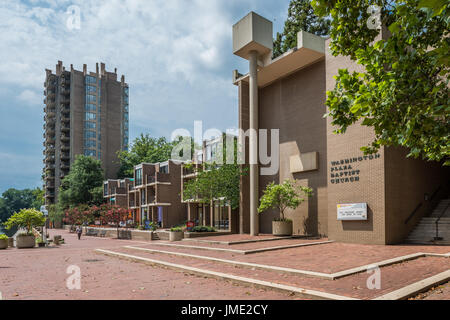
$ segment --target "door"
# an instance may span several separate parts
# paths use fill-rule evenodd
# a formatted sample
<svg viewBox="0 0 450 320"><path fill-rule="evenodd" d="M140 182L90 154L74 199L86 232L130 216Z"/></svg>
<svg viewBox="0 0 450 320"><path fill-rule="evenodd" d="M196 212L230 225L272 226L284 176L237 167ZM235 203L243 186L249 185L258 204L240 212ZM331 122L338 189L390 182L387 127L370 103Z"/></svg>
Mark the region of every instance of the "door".
<svg viewBox="0 0 450 320"><path fill-rule="evenodd" d="M161 228L162 227L163 215L163 207L159 206L161 207L158 207L158 224Z"/></svg>

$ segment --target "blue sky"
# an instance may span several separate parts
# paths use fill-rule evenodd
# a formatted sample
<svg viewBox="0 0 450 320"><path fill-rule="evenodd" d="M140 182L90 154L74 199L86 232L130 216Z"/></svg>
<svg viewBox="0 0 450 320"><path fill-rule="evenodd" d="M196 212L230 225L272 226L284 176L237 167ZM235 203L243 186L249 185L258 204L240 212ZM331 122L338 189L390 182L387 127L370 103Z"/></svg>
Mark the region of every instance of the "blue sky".
<svg viewBox="0 0 450 320"><path fill-rule="evenodd" d="M247 61L232 55L231 26L250 11L254 11L274 22L274 33L281 30L286 17L289 0L102 0L80 1L53 0L38 1L1 0L0 8L0 193L11 187L20 189L41 186L43 139L43 86L46 68L54 71L57 60L62 60L67 69L72 63L79 71L86 62L89 71L95 71L95 62L105 62L108 72L117 68L119 76L124 74L130 86L130 136L131 140L143 133L169 137L172 131L179 128L193 129L194 120L203 120L204 129L215 128L222 130L237 127L237 88L231 84L232 70L237 69L242 73L248 72ZM81 15L80 29L67 29L68 9L71 5L79 6Z"/></svg>

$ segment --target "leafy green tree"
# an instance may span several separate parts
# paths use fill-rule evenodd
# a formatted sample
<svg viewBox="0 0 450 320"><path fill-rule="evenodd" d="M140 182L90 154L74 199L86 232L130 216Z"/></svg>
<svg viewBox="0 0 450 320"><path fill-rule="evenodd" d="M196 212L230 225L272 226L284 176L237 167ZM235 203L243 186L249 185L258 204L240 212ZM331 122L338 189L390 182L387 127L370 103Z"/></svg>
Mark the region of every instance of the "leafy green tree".
<svg viewBox="0 0 450 320"><path fill-rule="evenodd" d="M170 159L173 146L173 143L167 141L165 137L158 138L154 138L147 134L148 135L140 134L142 135L134 140L129 151L125 151L119 152L118 156L121 165L118 174L119 178L133 177L134 166L144 162L153 163L163 162Z"/></svg>
<svg viewBox="0 0 450 320"><path fill-rule="evenodd" d="M276 184L273 182L267 185L260 200L260 205L257 212L261 213L270 209L278 209L280 213L280 221L286 221L285 215L285 211L288 207L294 210L305 200L302 196L303 195L307 197L311 196L312 192L312 188L297 185L295 181L287 180L280 184Z"/></svg>
<svg viewBox="0 0 450 320"><path fill-rule="evenodd" d="M328 35L330 30L330 19L320 17L316 15L311 4L311 0L292 0L289 5L288 13L288 17L285 23L284 29L282 33L277 33L274 43L273 58L277 57L297 46L297 33L302 30L316 35L323 36Z"/></svg>
<svg viewBox="0 0 450 320"><path fill-rule="evenodd" d="M337 133L345 133L348 127L358 122L374 129L375 139L369 145L362 148L365 153L374 153L382 146L402 146L408 148L410 156L416 158L421 157L428 160L441 161L446 165L450 165L450 123L449 88L450 38L449 30L450 18L450 3L446 0L416 0L396 1L370 0L358 1L316 0L312 2L317 14L331 17L331 50L334 55L347 55L365 68L364 72L350 72L346 69L339 70L335 89L328 93L327 106ZM380 31L373 27L378 16L381 27L388 27L390 35L379 38ZM370 5L379 5L380 15L376 15Z"/></svg>
<svg viewBox="0 0 450 320"><path fill-rule="evenodd" d="M31 189L18 190L13 188L10 188L3 193L0 203L0 221L6 221L13 213L25 208L29 208L33 207L36 198Z"/></svg>
<svg viewBox="0 0 450 320"><path fill-rule="evenodd" d="M197 173L197 177L189 181L184 185L183 198L186 201L191 199L195 199L204 204L209 204L215 200L222 200L228 202L233 210L239 208L240 196L240 177L247 174L247 168L237 164L237 139L234 139L234 149L232 154L234 157L234 163L227 163L226 135L223 133L223 145L218 145L216 161L220 159L220 155L222 155L222 164L218 165L214 160L212 163L204 163L200 169L196 169ZM193 164L188 164L184 166L188 168L193 168Z"/></svg>
<svg viewBox="0 0 450 320"><path fill-rule="evenodd" d="M39 188L35 188L37 189L32 190L32 192L34 199L32 203L32 207L38 210L40 210L40 207L45 204L44 197L44 190Z"/></svg>
<svg viewBox="0 0 450 320"><path fill-rule="evenodd" d="M83 204L97 204L101 203L98 194L98 190L103 186L104 174L100 161L88 156L78 155L68 175L63 179L58 198L58 203L60 210L63 210L70 207L74 207Z"/></svg>
<svg viewBox="0 0 450 320"><path fill-rule="evenodd" d="M42 226L45 224L46 219L43 214L35 209L23 209L18 212L13 214L4 224L8 230L14 227L22 228L26 228L28 234L32 234L33 227Z"/></svg>
<svg viewBox="0 0 450 320"><path fill-rule="evenodd" d="M52 225L61 225L62 222L64 217L64 211L59 209L58 205L54 204L52 204L48 206L48 216L49 220L54 224Z"/></svg>
<svg viewBox="0 0 450 320"><path fill-rule="evenodd" d="M5 221L9 218L10 215L9 215L4 202L4 199L0 197L0 222L4 222Z"/></svg>
<svg viewBox="0 0 450 320"><path fill-rule="evenodd" d="M230 205L233 210L239 208L240 190L240 176L245 174L245 172L238 164L227 164L218 166L214 165L207 165L206 170L199 171L197 177L185 183L183 193L183 198L185 201L193 199L205 204L209 204L214 200L222 199L230 203Z"/></svg>

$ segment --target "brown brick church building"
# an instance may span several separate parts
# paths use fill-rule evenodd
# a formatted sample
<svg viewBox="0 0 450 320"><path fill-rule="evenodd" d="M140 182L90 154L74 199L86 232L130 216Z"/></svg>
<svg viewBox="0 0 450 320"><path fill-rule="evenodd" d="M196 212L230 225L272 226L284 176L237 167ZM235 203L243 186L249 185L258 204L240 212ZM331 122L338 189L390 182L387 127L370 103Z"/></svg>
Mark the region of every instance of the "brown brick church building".
<svg viewBox="0 0 450 320"><path fill-rule="evenodd" d="M280 144L279 171L274 175L260 175L261 164L258 169L258 199L269 182L282 182L287 179L295 179L314 190L314 195L296 210L289 211L287 215L293 222L295 234L324 235L337 241L371 244L391 244L403 242L422 218L430 213L442 199L448 198L450 172L440 164L407 158L407 151L401 148L382 147L377 154L365 156L359 148L368 145L373 140L374 134L370 128L355 124L343 135L332 134L334 129L329 118L323 118L326 113L326 92L334 89L335 83L334 77L339 69L360 70L362 68L347 57L331 55L329 48L329 40L303 32L298 34L298 47L275 59L271 59L272 23L252 12L233 27L234 53L246 59L252 52L257 54L257 95L252 97L258 102L256 110L251 111L250 74L242 75L235 71L234 84L238 87L239 107L239 127L245 131L250 128L250 120L253 114L258 129L279 129ZM241 180L241 205L239 217L240 232L250 233L251 198L250 177L245 175ZM258 231L262 233L272 233L272 219L279 216L277 211L260 214L258 218ZM362 208L357 215L345 208L355 209Z"/></svg>

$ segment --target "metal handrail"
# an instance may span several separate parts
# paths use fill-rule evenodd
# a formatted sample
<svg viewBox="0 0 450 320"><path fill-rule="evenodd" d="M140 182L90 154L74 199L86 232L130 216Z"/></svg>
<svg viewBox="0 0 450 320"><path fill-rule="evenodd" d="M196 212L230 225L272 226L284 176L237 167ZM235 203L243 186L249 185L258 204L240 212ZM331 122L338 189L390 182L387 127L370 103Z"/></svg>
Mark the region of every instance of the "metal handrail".
<svg viewBox="0 0 450 320"><path fill-rule="evenodd" d="M404 223L407 224L414 216L422 206L423 204L423 202L420 202L417 206L408 217L405 221ZM442 185L440 185L431 196L428 201L430 202L434 201L433 200L440 191L442 189Z"/></svg>
<svg viewBox="0 0 450 320"><path fill-rule="evenodd" d="M434 239L435 240L443 240L443 238L441 237L439 237L439 223L442 217L443 217L450 205L450 203L449 203L437 219L435 223L436 225L436 235Z"/></svg>
<svg viewBox="0 0 450 320"><path fill-rule="evenodd" d="M413 210L409 217L405 220L405 224L409 224L408 223L413 217L420 208L421 208L423 204L424 203L420 202L417 207Z"/></svg>

